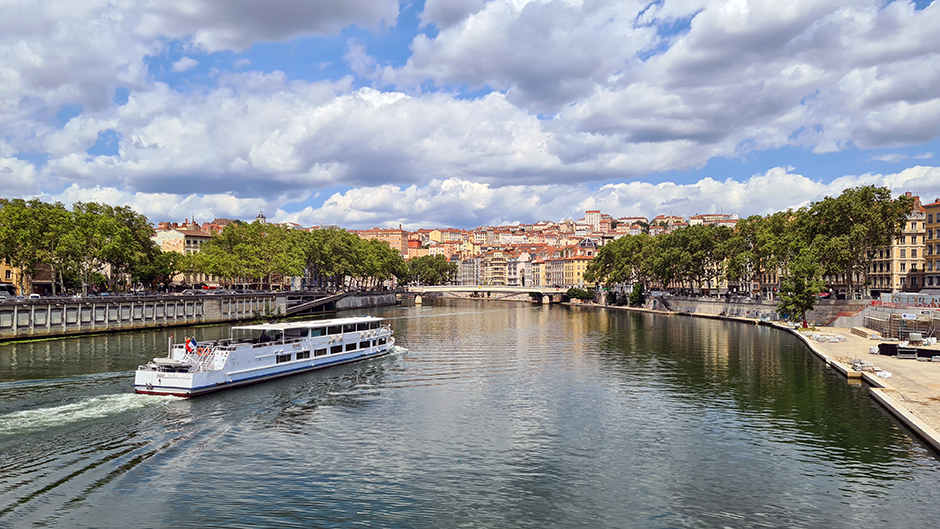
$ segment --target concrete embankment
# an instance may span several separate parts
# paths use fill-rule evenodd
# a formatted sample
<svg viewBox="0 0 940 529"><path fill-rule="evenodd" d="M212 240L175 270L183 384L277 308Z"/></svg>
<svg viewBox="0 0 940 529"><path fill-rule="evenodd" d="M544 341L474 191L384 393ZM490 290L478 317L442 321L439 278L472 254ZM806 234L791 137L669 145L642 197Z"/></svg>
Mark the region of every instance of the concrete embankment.
<svg viewBox="0 0 940 529"><path fill-rule="evenodd" d="M820 359L850 380L858 380L867 384L871 395L879 404L936 451L940 452L940 362L923 362L869 353L870 348L878 345L878 341L853 334L849 328L824 327L810 333L776 322L764 321L745 317L703 313L671 312L634 308L597 305L596 307L642 312L717 319L770 326L795 335ZM871 362L874 366L860 371L854 370L853 361L857 359ZM817 341L812 338L812 334L840 336L838 341ZM879 371L890 373L890 377L878 376Z"/></svg>
<svg viewBox="0 0 940 529"><path fill-rule="evenodd" d="M129 297L66 299L43 299L17 303L0 304L0 341L50 338L64 336L131 331L166 327L234 322L285 314L287 307L304 295L296 293L259 293L251 294L177 296L172 295ZM332 305L319 308L324 312L394 305L396 301L394 292L364 293L347 295Z"/></svg>

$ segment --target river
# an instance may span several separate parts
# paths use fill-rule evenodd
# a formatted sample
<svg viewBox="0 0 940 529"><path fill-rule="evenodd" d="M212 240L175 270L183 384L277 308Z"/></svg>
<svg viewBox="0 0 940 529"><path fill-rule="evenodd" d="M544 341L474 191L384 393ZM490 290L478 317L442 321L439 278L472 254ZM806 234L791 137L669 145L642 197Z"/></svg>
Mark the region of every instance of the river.
<svg viewBox="0 0 940 529"><path fill-rule="evenodd" d="M730 322L605 310L467 300L373 309L368 313L390 318L399 348L386 357L191 399L134 395L131 390L134 368L165 351L169 334L201 340L228 336L227 325L0 345L0 528L51 525L86 527L756 527L936 527L940 503L940 461L902 429L868 397L867 390L828 370L792 336L769 328Z"/></svg>

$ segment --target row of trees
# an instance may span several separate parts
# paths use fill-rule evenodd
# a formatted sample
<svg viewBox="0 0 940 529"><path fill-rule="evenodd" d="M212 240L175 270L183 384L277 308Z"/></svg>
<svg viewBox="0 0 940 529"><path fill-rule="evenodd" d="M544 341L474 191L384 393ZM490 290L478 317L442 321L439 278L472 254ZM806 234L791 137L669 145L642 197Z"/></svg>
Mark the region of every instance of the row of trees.
<svg viewBox="0 0 940 529"><path fill-rule="evenodd" d="M380 240L364 240L353 234L337 229L308 231L292 230L268 224L235 222L204 244L200 251L186 255L163 251L152 241L153 229L146 217L128 208L96 203L75 203L70 210L60 203L49 204L38 200L0 199L0 259L21 271L18 288L24 294L43 264L52 268L52 294L80 289L86 295L90 288L124 288L131 284L144 284L154 288L159 284L169 284L176 274L206 274L233 286L251 284L270 285L275 277L312 275L313 287L333 289L353 288L373 289L394 277L401 283L419 281L424 284L444 284L456 275L456 266L441 256L426 256L405 262L400 254Z"/></svg>
<svg viewBox="0 0 940 529"><path fill-rule="evenodd" d="M204 244L199 252L183 257L179 262L180 272L192 274L199 273L217 277L224 283L234 286L247 283L271 284L272 278L279 276L303 276L308 272L312 284L307 286L336 290L349 289L375 289L394 277L400 283L419 281L424 284L445 284L456 274L456 265L450 263L442 256L429 256L412 259L406 263L400 254L382 240L364 240L344 230L334 229L307 231L287 229L268 224L236 222L226 227L221 233Z"/></svg>
<svg viewBox="0 0 940 529"><path fill-rule="evenodd" d="M401 278L406 276L407 268L400 254L380 240L364 240L346 231L337 229L307 231L292 230L269 224L236 222L225 227L221 233L204 243L199 252L184 256L179 263L180 272L191 274L204 274L216 277L223 283L233 286L251 284L270 285L275 276L303 276L309 270L314 286L332 289L355 288L371 289L394 277Z"/></svg>
<svg viewBox="0 0 940 529"><path fill-rule="evenodd" d="M714 279L750 284L766 273L779 273L780 311L800 318L813 307L817 296L825 287L822 277L829 275L843 274L850 293L857 287L868 288L867 273L876 254L875 249L887 246L900 235L905 221L913 206L913 198L904 196L892 199L889 189L870 186L846 189L837 197L827 197L804 208L780 212L764 217L755 215L739 221L735 228L705 225L688 226L653 238L645 234L622 237L601 248L585 274L586 281L607 284L638 283L650 286L700 288Z"/></svg>
<svg viewBox="0 0 940 529"><path fill-rule="evenodd" d="M0 199L0 258L8 264L21 270L18 288L24 293L39 271L40 265L45 264L51 267L53 293L80 288L86 294L91 284L101 285L105 279L100 270L110 268L112 277L134 276L140 280L150 281L172 273L172 261L160 256L161 252L151 240L152 229L148 220L128 207L116 207L95 203L75 203L70 210L60 203L49 204L36 199Z"/></svg>

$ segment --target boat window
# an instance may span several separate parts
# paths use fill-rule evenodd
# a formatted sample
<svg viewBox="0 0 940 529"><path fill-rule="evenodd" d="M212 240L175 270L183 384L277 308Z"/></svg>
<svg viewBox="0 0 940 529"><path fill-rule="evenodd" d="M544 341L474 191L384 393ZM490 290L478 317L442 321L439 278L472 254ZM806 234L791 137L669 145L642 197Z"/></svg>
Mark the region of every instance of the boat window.
<svg viewBox="0 0 940 529"><path fill-rule="evenodd" d="M297 360L306 359L310 358L310 351L301 351L297 353L296 358Z"/></svg>
<svg viewBox="0 0 940 529"><path fill-rule="evenodd" d="M384 345L386 342L386 338L380 338L378 341L380 345Z"/></svg>
<svg viewBox="0 0 940 529"><path fill-rule="evenodd" d="M312 328L314 329L310 329L310 333L309 336L312 337L316 337L323 336L326 329L324 328Z"/></svg>
<svg viewBox="0 0 940 529"><path fill-rule="evenodd" d="M347 343L345 347L346 351L352 351L356 349L356 343Z"/></svg>
<svg viewBox="0 0 940 529"><path fill-rule="evenodd" d="M333 335L341 334L342 332L341 327L339 326L332 326L328 327L328 334Z"/></svg>
<svg viewBox="0 0 940 529"><path fill-rule="evenodd" d="M308 329L287 329L285 332L285 337L288 339L297 339L302 338L307 336Z"/></svg>
<svg viewBox="0 0 940 529"><path fill-rule="evenodd" d="M377 321L373 321L369 323L369 329L375 329L379 328L379 322Z"/></svg>
<svg viewBox="0 0 940 529"><path fill-rule="evenodd" d="M341 353L343 349L343 345L335 345L337 346L332 346L330 349L330 354L334 354Z"/></svg>
<svg viewBox="0 0 940 529"><path fill-rule="evenodd" d="M261 343L272 342L281 340L281 331L277 330L269 330L263 330L261 334L258 339L258 342Z"/></svg>
<svg viewBox="0 0 940 529"><path fill-rule="evenodd" d="M277 355L276 358L276 363L290 362L292 354L283 354L281 355Z"/></svg>
<svg viewBox="0 0 940 529"><path fill-rule="evenodd" d="M359 348L362 349L368 348L370 345L369 341L363 341L359 343Z"/></svg>
<svg viewBox="0 0 940 529"><path fill-rule="evenodd" d="M344 324L343 327L343 331L344 333L349 332L355 332L356 328L356 324Z"/></svg>
<svg viewBox="0 0 940 529"><path fill-rule="evenodd" d="M369 329L369 323L367 322L357 323L357 330L360 331L364 331Z"/></svg>
<svg viewBox="0 0 940 529"><path fill-rule="evenodd" d="M319 357L319 356L323 356L327 354L327 350L324 348L320 348L322 349L316 349L314 353L314 356Z"/></svg>

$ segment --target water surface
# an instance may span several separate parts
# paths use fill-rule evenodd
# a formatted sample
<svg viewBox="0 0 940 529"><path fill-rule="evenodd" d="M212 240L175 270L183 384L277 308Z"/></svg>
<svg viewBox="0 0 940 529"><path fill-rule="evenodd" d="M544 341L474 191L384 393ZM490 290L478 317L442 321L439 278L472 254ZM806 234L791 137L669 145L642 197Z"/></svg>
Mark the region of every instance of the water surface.
<svg viewBox="0 0 940 529"><path fill-rule="evenodd" d="M225 325L0 346L0 526L58 525L120 527L290 526L449 527L883 527L935 527L940 497L940 463L874 404L863 387L853 387L825 367L791 336L768 328L718 321L599 310L493 302L455 301L369 311L391 319L400 349L387 357L192 399L135 395L131 391L134 367L166 351L168 334L210 339L228 335Z"/></svg>

